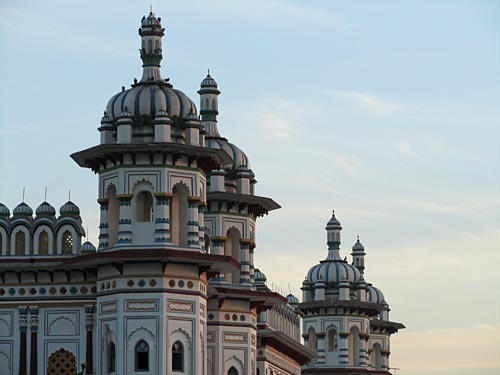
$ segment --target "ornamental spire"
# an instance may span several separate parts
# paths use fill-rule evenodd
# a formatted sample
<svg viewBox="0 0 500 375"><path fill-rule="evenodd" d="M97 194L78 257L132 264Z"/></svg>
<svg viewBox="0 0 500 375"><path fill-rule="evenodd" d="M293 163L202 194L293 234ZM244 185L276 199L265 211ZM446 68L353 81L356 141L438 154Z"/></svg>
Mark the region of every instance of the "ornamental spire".
<svg viewBox="0 0 500 375"><path fill-rule="evenodd" d="M161 17L156 18L154 13L151 10L148 17L143 16L141 20L141 26L138 31L138 32L141 37L141 43L140 56L143 62L143 74L141 82L154 81L160 81L161 79L160 69L162 58L162 39L165 29L161 27Z"/></svg>

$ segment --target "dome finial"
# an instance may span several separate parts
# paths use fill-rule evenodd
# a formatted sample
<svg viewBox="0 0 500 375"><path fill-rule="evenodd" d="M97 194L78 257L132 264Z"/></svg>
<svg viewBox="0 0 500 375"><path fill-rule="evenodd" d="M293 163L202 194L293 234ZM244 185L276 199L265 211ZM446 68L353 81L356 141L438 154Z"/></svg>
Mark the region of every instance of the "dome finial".
<svg viewBox="0 0 500 375"><path fill-rule="evenodd" d="M25 201L25 187L23 187L22 200L23 204Z"/></svg>

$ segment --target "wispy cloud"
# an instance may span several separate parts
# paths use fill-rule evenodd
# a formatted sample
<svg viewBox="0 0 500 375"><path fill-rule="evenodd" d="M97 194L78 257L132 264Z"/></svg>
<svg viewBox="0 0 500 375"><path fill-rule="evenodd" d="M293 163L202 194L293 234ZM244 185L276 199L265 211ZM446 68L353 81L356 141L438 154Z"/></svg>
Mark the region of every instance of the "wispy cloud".
<svg viewBox="0 0 500 375"><path fill-rule="evenodd" d="M448 157L473 161L480 160L477 156L466 154L465 152L455 149L450 146L437 141L436 140L426 139L425 142L429 149L437 153Z"/></svg>
<svg viewBox="0 0 500 375"><path fill-rule="evenodd" d="M371 93L352 91L336 90L332 92L336 97L344 98L353 102L368 110L381 114L388 114L400 110L404 107L401 104L395 101L383 98Z"/></svg>

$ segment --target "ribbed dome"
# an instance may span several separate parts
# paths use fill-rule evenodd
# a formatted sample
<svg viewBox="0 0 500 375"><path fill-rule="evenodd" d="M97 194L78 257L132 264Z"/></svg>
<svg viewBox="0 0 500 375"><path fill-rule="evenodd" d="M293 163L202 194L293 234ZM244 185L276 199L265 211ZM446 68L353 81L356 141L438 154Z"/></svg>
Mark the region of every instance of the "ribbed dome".
<svg viewBox="0 0 500 375"><path fill-rule="evenodd" d="M359 239L359 237L358 235L357 242L353 245L352 250L354 251L361 252L365 250L364 246L362 244Z"/></svg>
<svg viewBox="0 0 500 375"><path fill-rule="evenodd" d="M5 204L0 203L0 218L7 217L11 216L10 215L10 211L7 206L3 205Z"/></svg>
<svg viewBox="0 0 500 375"><path fill-rule="evenodd" d="M31 207L26 204L27 203L22 202L14 208L13 213L14 216L31 216L33 215L33 211Z"/></svg>
<svg viewBox="0 0 500 375"><path fill-rule="evenodd" d="M56 215L56 211L54 207L47 202L44 202L40 204L36 210L36 216L54 216Z"/></svg>
<svg viewBox="0 0 500 375"><path fill-rule="evenodd" d="M312 284L321 281L325 282L328 287L328 283L337 283L341 281L346 280L354 284L361 279L361 275L357 268L349 264L345 261L339 260L326 260L312 267L307 274L307 280Z"/></svg>
<svg viewBox="0 0 500 375"><path fill-rule="evenodd" d="M80 213L79 207L71 201L67 201L63 206L62 205L59 211L60 213L60 215L71 215L78 216Z"/></svg>
<svg viewBox="0 0 500 375"><path fill-rule="evenodd" d="M166 111L171 118L175 117L185 119L192 113L198 118L197 109L193 101L187 95L180 91L172 88L171 85L158 81L152 81L151 83L134 85L131 89L125 90L113 96L109 101L106 108L106 115L111 121L115 120L121 116L122 112L128 111L132 117L136 119L141 116L149 116L153 118L156 116L157 112L161 110Z"/></svg>
<svg viewBox="0 0 500 375"><path fill-rule="evenodd" d="M90 241L86 241L86 242L82 244L81 249L82 253L91 253L96 252L96 248Z"/></svg>
<svg viewBox="0 0 500 375"><path fill-rule="evenodd" d="M387 304L384 297L383 293L379 289L375 287L371 284L367 284L367 302L369 302L377 304Z"/></svg>
<svg viewBox="0 0 500 375"><path fill-rule="evenodd" d="M141 25L142 27L151 26L161 26L160 21L161 23L161 18L156 18L154 13L152 12L150 12L148 16L148 17L143 16L141 20Z"/></svg>
<svg viewBox="0 0 500 375"><path fill-rule="evenodd" d="M213 88L217 88L217 82L211 77L209 73L208 73L206 77L203 80L200 85L202 88L209 87Z"/></svg>
<svg viewBox="0 0 500 375"><path fill-rule="evenodd" d="M333 210L332 212L332 216L330 220L327 223L326 229L340 228L341 226L340 222L336 219L334 212Z"/></svg>
<svg viewBox="0 0 500 375"><path fill-rule="evenodd" d="M216 138L211 138L207 140L206 146L213 149L218 149L223 150L230 156L233 161L232 165L232 169L237 169L242 166L247 167L249 163L248 158L244 152L239 148L233 144L222 138L214 139Z"/></svg>
<svg viewBox="0 0 500 375"><path fill-rule="evenodd" d="M267 279L264 273L262 273L259 269L255 269L254 274L254 278L255 282L259 281L260 282L264 282L264 284L267 280Z"/></svg>
<svg viewBox="0 0 500 375"><path fill-rule="evenodd" d="M297 304L299 303L299 299L295 296L293 294L289 294L287 297L288 303L291 304Z"/></svg>

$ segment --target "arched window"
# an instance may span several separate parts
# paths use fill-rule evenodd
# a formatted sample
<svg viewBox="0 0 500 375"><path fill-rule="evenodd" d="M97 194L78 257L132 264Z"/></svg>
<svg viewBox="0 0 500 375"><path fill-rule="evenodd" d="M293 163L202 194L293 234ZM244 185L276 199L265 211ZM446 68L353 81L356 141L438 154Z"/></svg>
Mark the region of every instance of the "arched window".
<svg viewBox="0 0 500 375"><path fill-rule="evenodd" d="M353 326L350 330L350 334L348 338L349 354L350 365L359 366L360 364L360 339L359 334L360 332L358 327L357 326Z"/></svg>
<svg viewBox="0 0 500 375"><path fill-rule="evenodd" d="M331 328L328 332L327 340L328 346L328 351L332 352L333 351L337 351L338 347L337 332L335 328Z"/></svg>
<svg viewBox="0 0 500 375"><path fill-rule="evenodd" d="M70 231L68 230L67 230L63 233L62 240L62 254L72 254L73 246L73 237Z"/></svg>
<svg viewBox="0 0 500 375"><path fill-rule="evenodd" d="M15 236L15 255L25 255L26 241L26 237L24 232L20 231L18 231Z"/></svg>
<svg viewBox="0 0 500 375"><path fill-rule="evenodd" d="M237 369L233 366L228 370L228 371L227 375L239 375L239 373Z"/></svg>
<svg viewBox="0 0 500 375"><path fill-rule="evenodd" d="M158 52L159 52L160 48L160 44L159 40L156 40L155 43L155 51Z"/></svg>
<svg viewBox="0 0 500 375"><path fill-rule="evenodd" d="M176 341L172 346L172 371L176 371L183 372L184 370L184 348L183 344L179 341Z"/></svg>
<svg viewBox="0 0 500 375"><path fill-rule="evenodd" d="M39 249L38 254L41 255L48 255L49 245L49 241L48 234L45 230L41 232L38 239L38 245Z"/></svg>
<svg viewBox="0 0 500 375"><path fill-rule="evenodd" d="M115 344L112 342L110 342L108 346L108 373L112 373L116 371L115 369L116 367L116 351Z"/></svg>
<svg viewBox="0 0 500 375"><path fill-rule="evenodd" d="M212 110L217 110L216 105L216 100L214 99L212 99Z"/></svg>
<svg viewBox="0 0 500 375"><path fill-rule="evenodd" d="M312 327L311 326L308 330L309 340L309 349L313 351L314 352L316 352L317 348L317 339L314 328Z"/></svg>
<svg viewBox="0 0 500 375"><path fill-rule="evenodd" d="M237 262L241 262L240 249L240 243L241 235L238 229L232 227L227 231L225 245L225 254L233 257ZM240 281L240 272L236 271L226 276L226 281L233 284L238 284Z"/></svg>
<svg viewBox="0 0 500 375"><path fill-rule="evenodd" d="M204 237L204 247L206 252L209 253L210 251L210 247L211 243L209 235L208 236L205 232Z"/></svg>
<svg viewBox="0 0 500 375"><path fill-rule="evenodd" d="M205 109L208 110L209 110L209 101L207 98L205 101Z"/></svg>
<svg viewBox="0 0 500 375"><path fill-rule="evenodd" d="M117 237L119 217L119 204L118 200L116 196L116 187L112 184L107 187L106 197L109 199L107 208L108 222L108 247L115 245L117 241ZM106 209L104 207L100 209Z"/></svg>
<svg viewBox="0 0 500 375"><path fill-rule="evenodd" d="M373 345L373 349L371 354L372 356L372 366L373 366L375 370L381 371L382 369L382 363L381 348L381 344L377 343Z"/></svg>
<svg viewBox="0 0 500 375"><path fill-rule="evenodd" d="M153 43L151 39L149 39L148 42L148 53L154 52L153 51Z"/></svg>
<svg viewBox="0 0 500 375"><path fill-rule="evenodd" d="M139 222L153 222L153 198L151 193L147 191L141 191L137 196L135 201L136 221Z"/></svg>
<svg viewBox="0 0 500 375"><path fill-rule="evenodd" d="M136 344L135 351L135 371L149 371L149 345L143 339Z"/></svg>
<svg viewBox="0 0 500 375"><path fill-rule="evenodd" d="M171 221L172 241L173 245L185 247L187 246L187 234L188 212L188 200L189 190L187 186L181 183L178 184L173 187L173 194L171 208Z"/></svg>

